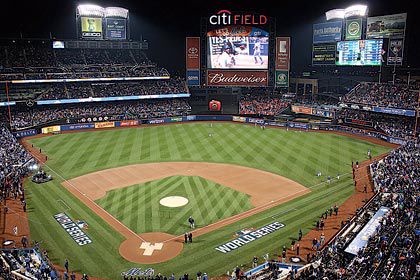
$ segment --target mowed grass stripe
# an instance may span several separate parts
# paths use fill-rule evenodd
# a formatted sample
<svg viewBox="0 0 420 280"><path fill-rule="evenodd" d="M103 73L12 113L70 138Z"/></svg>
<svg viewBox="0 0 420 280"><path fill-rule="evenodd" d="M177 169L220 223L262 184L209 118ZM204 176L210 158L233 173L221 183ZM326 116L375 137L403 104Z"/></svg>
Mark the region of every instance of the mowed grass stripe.
<svg viewBox="0 0 420 280"><path fill-rule="evenodd" d="M299 227L307 233L321 213L335 203L344 201L353 191L351 176L346 176L330 185L320 184L328 175L335 177L337 172L351 174L351 160L362 162L369 148L375 156L390 149L359 140L337 135L308 132L297 132L270 128L263 131L259 128L240 124L214 123L211 128L208 123L191 123L166 126L67 134L30 140L33 144L47 153L50 159L48 164L68 179L101 169L136 163L159 161L202 161L230 163L261 169L279 174L313 188L311 193L195 239L197 243L189 244L179 257L162 264L150 265L157 271L168 275L173 272L178 276L186 272L193 275L199 270L214 276L231 269L237 264L249 263L254 253L260 257L267 252L276 253L283 244L290 244L290 238L297 235ZM32 236L42 240L54 239L56 234L72 242L50 242L44 244L56 262L62 265L65 255L71 256L71 266L95 276L119 280L121 272L137 266L126 261L119 256L118 247L123 238L98 217L89 210L79 210L86 208L80 201L61 187L59 179L55 179L50 187L35 186L39 191L28 197L28 207L45 208L42 216L30 222L32 228L37 227ZM123 214L131 227L155 229L162 228L172 219L171 229L182 233L189 228L183 213L195 215L194 211L165 209L159 207L158 213L150 216L145 212L150 198L144 188L144 194L137 189L130 193L128 202L115 194L106 199L106 205L119 209L114 204L127 203ZM50 211L44 203L45 199L52 200L62 198L76 212L71 211L71 217L86 220L89 225L88 233L94 240L92 248L112 265L98 266L89 249L80 250L64 231L47 226L40 228L38 222L48 218ZM273 221L271 216L292 208L298 209L279 216L278 220L286 224L285 228L255 243L250 243L239 250L225 255L217 252L214 247L230 240L236 231L248 227L258 227ZM231 193L213 189L209 190L202 188L194 197L207 197L200 205L204 217L232 213L239 210L232 204L243 204L243 200L236 196L230 198L231 202L227 205L221 194L227 198ZM186 194L185 187L181 184L169 194ZM101 159L105 149L111 151L108 160ZM323 172L322 179L314 176L319 169ZM106 148L113 141L117 146L112 150ZM52 219L45 225L57 223ZM159 220L151 228L152 220ZM196 185L202 180L193 179ZM210 212L207 203L212 204ZM220 212L221 208L228 211Z"/></svg>

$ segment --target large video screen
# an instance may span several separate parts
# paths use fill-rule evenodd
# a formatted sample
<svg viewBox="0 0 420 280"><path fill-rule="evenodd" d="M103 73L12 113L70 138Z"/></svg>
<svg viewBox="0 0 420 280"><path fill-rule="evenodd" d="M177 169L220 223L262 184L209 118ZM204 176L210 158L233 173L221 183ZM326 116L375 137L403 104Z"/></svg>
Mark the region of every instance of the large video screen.
<svg viewBox="0 0 420 280"><path fill-rule="evenodd" d="M85 38L102 39L102 18L90 17L81 17L81 27L82 37Z"/></svg>
<svg viewBox="0 0 420 280"><path fill-rule="evenodd" d="M337 42L336 65L361 66L379 66L382 64L382 60L383 48L382 50L383 43L382 39L376 39L374 40L365 40L345 41Z"/></svg>
<svg viewBox="0 0 420 280"><path fill-rule="evenodd" d="M208 38L208 68L215 69L268 69L268 51L269 37L261 36L212 36Z"/></svg>

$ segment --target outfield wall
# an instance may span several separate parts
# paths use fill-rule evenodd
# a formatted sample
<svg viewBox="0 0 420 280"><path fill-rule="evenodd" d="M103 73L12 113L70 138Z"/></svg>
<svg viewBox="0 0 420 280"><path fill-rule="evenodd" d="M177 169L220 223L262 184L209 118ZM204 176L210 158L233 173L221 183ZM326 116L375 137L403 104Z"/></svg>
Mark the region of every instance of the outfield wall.
<svg viewBox="0 0 420 280"><path fill-rule="evenodd" d="M393 137L377 132L361 129L350 128L345 126L335 125L327 123L313 123L291 122L284 122L268 121L263 119L257 118L239 116L225 115L190 115L188 116L182 116L141 120L106 121L59 125L47 126L40 129L31 129L14 132L14 135L18 138L37 135L38 134L56 134L68 131L75 131L89 129L97 129L123 127L134 127L144 125L175 123L195 121L230 121L234 122L252 124L260 126L265 126L280 127L303 130L337 131L356 135L369 137L378 139L395 144L403 144L406 140L401 138Z"/></svg>

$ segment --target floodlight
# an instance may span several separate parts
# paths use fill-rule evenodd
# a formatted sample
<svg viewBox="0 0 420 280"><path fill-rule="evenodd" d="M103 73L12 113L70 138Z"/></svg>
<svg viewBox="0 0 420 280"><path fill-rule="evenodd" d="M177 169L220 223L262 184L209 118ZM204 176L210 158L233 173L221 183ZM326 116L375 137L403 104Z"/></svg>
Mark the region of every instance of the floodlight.
<svg viewBox="0 0 420 280"><path fill-rule="evenodd" d="M82 16L92 16L103 17L104 15L105 9L102 7L97 5L87 4L82 4L77 7L78 14Z"/></svg>
<svg viewBox="0 0 420 280"><path fill-rule="evenodd" d="M327 21L333 19L344 19L345 10L343 9L335 9L328 11L325 13Z"/></svg>
<svg viewBox="0 0 420 280"><path fill-rule="evenodd" d="M365 5L353 5L351 6L346 8L344 14L345 18L355 16L362 17L367 15L367 8L369 8Z"/></svg>
<svg viewBox="0 0 420 280"><path fill-rule="evenodd" d="M342 19L355 16L356 17L363 17L367 15L368 8L366 5L362 5L358 4L359 5L353 5L348 7L344 9L335 9L327 11L325 14L327 21L333 19Z"/></svg>
<svg viewBox="0 0 420 280"><path fill-rule="evenodd" d="M105 8L105 17L115 17L128 18L128 10L124 8L116 7L109 7Z"/></svg>

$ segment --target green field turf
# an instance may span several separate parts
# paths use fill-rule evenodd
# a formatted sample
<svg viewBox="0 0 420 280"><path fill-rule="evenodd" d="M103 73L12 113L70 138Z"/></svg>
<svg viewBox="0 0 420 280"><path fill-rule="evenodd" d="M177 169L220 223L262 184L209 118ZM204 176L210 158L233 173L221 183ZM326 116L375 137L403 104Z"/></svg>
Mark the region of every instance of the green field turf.
<svg viewBox="0 0 420 280"><path fill-rule="evenodd" d="M283 245L289 245L291 238L295 238L300 227L304 234L311 229L314 222L325 209L336 203L342 204L353 192L353 183L351 177L351 160L366 160L367 149L371 149L374 156L387 152L389 148L347 137L324 133L292 131L270 128L263 131L258 127L229 123L214 123L212 127L207 123L191 123L162 126L100 131L58 135L35 139L29 141L49 156L47 164L54 172L50 171L55 179L47 184L39 185L26 182L31 235L32 239L43 241L41 246L48 249L49 255L54 262L63 265L64 259L69 258L70 268L96 276L112 279L121 279L120 273L133 267L152 267L158 272L169 274L173 272L178 276L186 272L193 276L198 271L206 272L211 276L216 276L224 273L237 265L249 264L254 255L261 256L266 253L276 254ZM165 263L154 265L141 265L127 262L118 254L118 248L124 238L64 188L60 184L63 178L70 179L80 175L103 169L136 163L155 162L162 161L197 161L230 163L257 168L283 175L310 188L313 192L230 225L196 238L194 243L184 247L181 255ZM232 239L235 232L244 228L263 226L276 220L286 225L284 228L228 254L219 253L214 248ZM70 238L53 218L53 215L64 211L73 219L85 220L89 225L87 233L94 243L80 247ZM335 176L341 174L340 181L334 180L330 186L323 183L327 175ZM314 176L318 170L323 174L321 178Z"/></svg>
<svg viewBox="0 0 420 280"><path fill-rule="evenodd" d="M231 216L244 212L252 208L248 195L197 176L173 176L145 183L146 184L136 185L114 190L107 192L106 196L96 201L103 208L135 232L164 232L176 235L183 234L190 230L188 221L189 216L193 216L196 222L196 227L201 227ZM189 200L188 204L182 207L174 208L165 207L159 204L160 199L169 196L182 196Z"/></svg>

